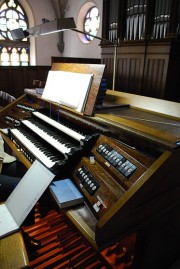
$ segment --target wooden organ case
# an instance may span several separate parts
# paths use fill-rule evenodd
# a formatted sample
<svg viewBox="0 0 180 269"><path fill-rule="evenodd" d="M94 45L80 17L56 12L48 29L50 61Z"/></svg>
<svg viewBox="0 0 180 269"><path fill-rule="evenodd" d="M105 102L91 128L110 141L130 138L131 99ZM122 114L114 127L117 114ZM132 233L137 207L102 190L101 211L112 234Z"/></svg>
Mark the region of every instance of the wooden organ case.
<svg viewBox="0 0 180 269"><path fill-rule="evenodd" d="M19 160L28 168L37 156L33 155L19 137L13 130L21 129L24 121L31 120L37 113L46 111L45 115L84 135L85 139L78 145L72 141L68 142L77 147L78 154L61 155L55 170L58 178L70 177L85 197L85 201L83 205L60 210L48 191L45 194L45 203L39 204L34 208L35 223L30 226L21 226L22 234L27 245L27 250L29 257L29 268L109 268L158 269L169 268L179 257L178 243L180 238L179 226L180 222L179 214L180 204L179 194L180 190L179 146L180 142L179 104L140 96L111 91L106 94L106 101L117 106L111 109L95 110L95 103L90 100L84 113L79 113L63 106L60 109L60 121L59 117L59 106L41 98L41 96L33 91L26 91L24 95L0 111L0 125L5 143L6 149L16 155ZM95 67L95 74L93 90L96 97L102 73L97 67L91 65L92 71ZM60 64L55 64L52 69L79 70L79 66L84 68L84 65ZM34 240L38 245L30 247L28 242ZM41 206L46 208L45 213L41 214ZM3 131L6 127L9 131L7 136ZM167 109L171 112L168 115ZM35 133L33 137L38 137ZM30 129L27 133L31 133Z"/></svg>

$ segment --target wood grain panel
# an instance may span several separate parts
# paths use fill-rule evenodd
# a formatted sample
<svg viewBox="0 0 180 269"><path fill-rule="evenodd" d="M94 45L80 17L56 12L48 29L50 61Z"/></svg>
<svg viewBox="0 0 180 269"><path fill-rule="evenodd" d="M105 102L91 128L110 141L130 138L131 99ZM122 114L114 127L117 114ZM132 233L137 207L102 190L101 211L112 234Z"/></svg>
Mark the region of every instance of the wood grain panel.
<svg viewBox="0 0 180 269"><path fill-rule="evenodd" d="M25 76L26 71L25 69L19 68L13 68L11 71L12 87L12 94L14 97L18 97L18 96L22 95L23 92L25 87L26 87L26 74Z"/></svg>
<svg viewBox="0 0 180 269"><path fill-rule="evenodd" d="M179 102L180 98L179 84L180 84L178 77L179 77L180 60L179 45L179 40L170 40L168 39L162 42L155 43L151 40L133 44L122 42L117 48L117 64L116 77L115 90L130 93L172 101ZM112 89L112 83L113 61L114 51L113 47L102 47L102 60L106 65L106 70L105 74L107 77L107 85L109 89ZM111 60L112 64L109 64Z"/></svg>
<svg viewBox="0 0 180 269"><path fill-rule="evenodd" d="M47 76L48 72L51 68L50 66L28 66L24 67L20 66L16 67L14 66L6 67L0 66L0 90L4 91L17 98L21 96L24 92L25 87L26 88L32 88L34 79L45 81L46 81Z"/></svg>
<svg viewBox="0 0 180 269"><path fill-rule="evenodd" d="M144 57L143 52L144 54L144 47L142 46L133 46L131 47L123 46L121 47L117 47L117 55L116 70L116 74L115 89L118 90L127 92L140 94L141 92L142 81L143 71ZM107 81L108 88L110 88L111 90L113 72L114 56L114 50L111 46L111 48L103 48L102 51L102 60L106 65L106 70L105 74Z"/></svg>
<svg viewBox="0 0 180 269"><path fill-rule="evenodd" d="M8 90L8 93L11 94L10 90L11 88L11 80L9 80L9 72L8 68L4 67L6 68L0 68L0 89L1 91L5 91Z"/></svg>
<svg viewBox="0 0 180 269"><path fill-rule="evenodd" d="M163 98L163 75L165 71L164 69L165 65L165 60L163 59L148 59L145 72L144 85L143 89L143 93L144 95L153 97L158 98Z"/></svg>
<svg viewBox="0 0 180 269"><path fill-rule="evenodd" d="M113 76L113 57L109 56L111 57L103 58L102 57L102 62L105 66L104 77L106 79L107 87L110 88L111 88L110 85L112 85L113 79L112 80Z"/></svg>
<svg viewBox="0 0 180 269"><path fill-rule="evenodd" d="M138 58L131 58L133 59L127 58L118 58L117 63L117 75L116 79L117 87L123 90L124 91L134 93L140 93L141 85L141 72L140 74L141 66L141 60Z"/></svg>

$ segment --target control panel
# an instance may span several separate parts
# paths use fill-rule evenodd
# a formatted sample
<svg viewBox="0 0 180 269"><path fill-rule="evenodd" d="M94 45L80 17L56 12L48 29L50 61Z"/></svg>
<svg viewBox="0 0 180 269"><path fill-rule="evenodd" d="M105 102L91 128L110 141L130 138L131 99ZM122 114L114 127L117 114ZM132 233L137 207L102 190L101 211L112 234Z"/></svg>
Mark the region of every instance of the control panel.
<svg viewBox="0 0 180 269"><path fill-rule="evenodd" d="M147 163L142 163L143 159L143 154L139 153L135 150L131 149L124 145L104 135L100 135L95 144L91 150L92 155L90 156L82 157L80 161L76 167L73 172L73 178L76 184L81 190L85 197L87 202L98 219L102 217L109 209L114 206L117 201L122 198L125 193L140 177L148 168Z"/></svg>
<svg viewBox="0 0 180 269"><path fill-rule="evenodd" d="M101 135L92 150L92 152L96 159L104 169L109 172L122 187L123 189L128 190L139 178L149 167L149 163L143 162L147 159L144 154L139 152L135 149L130 147L107 136Z"/></svg>
<svg viewBox="0 0 180 269"><path fill-rule="evenodd" d="M99 187L99 183L98 182L89 170L84 166L80 167L79 166L78 172L77 170L76 176L80 179L81 185L82 186L87 190L87 192L91 195L95 193Z"/></svg>
<svg viewBox="0 0 180 269"><path fill-rule="evenodd" d="M101 218L105 213L124 195L125 191L101 165L95 160L95 162L91 162L90 158L86 157L83 157L78 164L73 172L73 179L75 183L82 192L86 199L85 199L90 206L90 207L97 219Z"/></svg>
<svg viewBox="0 0 180 269"><path fill-rule="evenodd" d="M137 168L134 164L127 159L121 154L119 153L111 147L106 143L102 143L104 144L100 144L96 151L104 158L114 167L127 179L128 179Z"/></svg>

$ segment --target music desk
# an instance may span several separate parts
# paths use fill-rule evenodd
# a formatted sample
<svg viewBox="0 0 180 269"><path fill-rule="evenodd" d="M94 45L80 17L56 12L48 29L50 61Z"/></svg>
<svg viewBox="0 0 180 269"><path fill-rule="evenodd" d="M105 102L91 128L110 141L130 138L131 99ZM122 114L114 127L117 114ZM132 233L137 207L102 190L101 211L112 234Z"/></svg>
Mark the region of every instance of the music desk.
<svg viewBox="0 0 180 269"><path fill-rule="evenodd" d="M0 268L3 269L17 269L26 267L29 263L28 257L21 232L17 232L13 234L8 236L1 239L0 240ZM0 158L0 173L1 171L2 165L2 161Z"/></svg>

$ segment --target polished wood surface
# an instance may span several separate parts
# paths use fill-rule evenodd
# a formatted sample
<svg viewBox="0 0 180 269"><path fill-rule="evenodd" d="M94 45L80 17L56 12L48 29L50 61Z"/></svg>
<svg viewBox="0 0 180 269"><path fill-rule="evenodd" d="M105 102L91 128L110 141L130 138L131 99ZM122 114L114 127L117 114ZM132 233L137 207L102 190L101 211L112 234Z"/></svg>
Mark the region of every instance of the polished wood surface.
<svg viewBox="0 0 180 269"><path fill-rule="evenodd" d="M20 232L18 232L1 239L0 240L0 268L3 269L10 269L15 268L13 269L21 268L25 268L29 263L28 257L22 236Z"/></svg>
<svg viewBox="0 0 180 269"><path fill-rule="evenodd" d="M131 107L136 108L140 110L144 110L144 111L162 115L163 116L176 118L177 120L180 119L180 103L176 102L175 102L153 98L148 97L135 94L125 93L126 92L108 90L106 95L105 100L114 104L129 104Z"/></svg>
<svg viewBox="0 0 180 269"><path fill-rule="evenodd" d="M144 134L144 136L148 137L160 142L165 143L169 146L171 147L175 147L180 143L180 139L178 129L180 129L180 124L175 121L171 121L170 123L170 119L168 122L164 119L163 118L148 114L142 112L142 110L139 114L138 111L133 109L132 110L126 109L122 109L120 111L119 109L112 111L110 113L106 112L105 114L101 113L97 116L102 120L115 123L126 127L139 133Z"/></svg>
<svg viewBox="0 0 180 269"><path fill-rule="evenodd" d="M46 81L48 73L48 72L51 68L51 66L0 66L0 82L1 80L0 90L5 91L11 95L17 98L22 95L23 95L24 91L24 88L32 88L33 86L33 80L35 80Z"/></svg>
<svg viewBox="0 0 180 269"><path fill-rule="evenodd" d="M106 97L106 102L117 104L122 104L124 103L129 104L129 107L123 107L104 111L100 111L95 114L95 119L100 122L114 127L115 125L119 129L123 128L123 129L132 134L139 135L144 139L153 141L155 143L163 144L166 148L171 149L178 147L180 143L180 103L139 96L115 91L108 90Z"/></svg>

